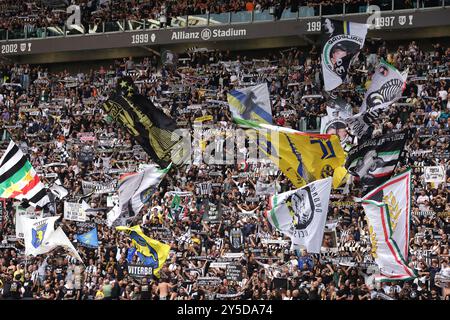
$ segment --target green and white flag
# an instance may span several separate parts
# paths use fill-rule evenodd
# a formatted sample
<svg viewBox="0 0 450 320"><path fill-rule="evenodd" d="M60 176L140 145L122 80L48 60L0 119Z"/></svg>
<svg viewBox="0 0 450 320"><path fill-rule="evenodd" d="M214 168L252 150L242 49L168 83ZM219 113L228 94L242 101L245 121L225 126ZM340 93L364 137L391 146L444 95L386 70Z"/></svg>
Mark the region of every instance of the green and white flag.
<svg viewBox="0 0 450 320"><path fill-rule="evenodd" d="M291 239L293 245L304 246L309 253L320 253L328 209L328 205L332 186L332 177L327 178L315 181L301 188L272 196L270 199L271 209L268 215L268 220L273 226Z"/></svg>
<svg viewBox="0 0 450 320"><path fill-rule="evenodd" d="M385 203L372 200L362 200L362 202L368 222L371 245L371 253L380 269L380 277L377 278L378 281L390 281L409 280L416 277L414 271L408 266L401 249L394 239L394 232L392 222L392 213L389 209L389 205Z"/></svg>
<svg viewBox="0 0 450 320"><path fill-rule="evenodd" d="M383 203L387 205L389 210L390 224L392 231L392 237L398 246L406 261L408 258L409 250L411 210L411 196L412 192L411 169L393 177L381 185L375 188L362 198L365 200L371 200ZM380 213L379 211L380 216L382 208L379 207Z"/></svg>

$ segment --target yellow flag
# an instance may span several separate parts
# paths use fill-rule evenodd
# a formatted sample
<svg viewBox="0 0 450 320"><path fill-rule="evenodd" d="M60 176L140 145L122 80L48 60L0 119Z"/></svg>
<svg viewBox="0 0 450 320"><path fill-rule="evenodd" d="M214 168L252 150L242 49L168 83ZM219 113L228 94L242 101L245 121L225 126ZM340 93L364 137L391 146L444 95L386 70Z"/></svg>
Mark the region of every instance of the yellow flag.
<svg viewBox="0 0 450 320"><path fill-rule="evenodd" d="M163 265L167 259L170 250L170 246L168 245L148 237L144 234L139 225L131 227L123 226L117 226L115 230L127 232L132 240L132 244L134 248L135 248L140 260L144 265L153 267L153 274L159 278L159 272Z"/></svg>
<svg viewBox="0 0 450 320"><path fill-rule="evenodd" d="M339 139L337 135L322 134L309 134L290 129L250 121L240 120L236 120L239 124L256 129L247 131L248 136L254 141L258 138L258 149L272 160L297 188L301 187L310 182L331 176L332 177L336 174L334 186L339 186L347 171L343 167L346 157L345 153L341 146Z"/></svg>

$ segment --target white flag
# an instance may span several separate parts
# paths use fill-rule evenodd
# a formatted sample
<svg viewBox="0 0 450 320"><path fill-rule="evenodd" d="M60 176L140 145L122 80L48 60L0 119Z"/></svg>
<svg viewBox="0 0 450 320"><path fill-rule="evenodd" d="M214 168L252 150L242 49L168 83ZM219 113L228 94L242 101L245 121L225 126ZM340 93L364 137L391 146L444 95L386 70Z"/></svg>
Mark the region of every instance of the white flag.
<svg viewBox="0 0 450 320"><path fill-rule="evenodd" d="M50 190L58 199L62 199L68 195L68 190L62 186L59 180L57 180L52 186L50 189Z"/></svg>
<svg viewBox="0 0 450 320"><path fill-rule="evenodd" d="M360 109L360 114L367 110L372 111L379 109L383 110L400 98L406 83L406 81L408 74L408 70L401 72L391 65L383 60L382 60L377 67L372 79L369 89L366 91L364 99Z"/></svg>
<svg viewBox="0 0 450 320"><path fill-rule="evenodd" d="M82 260L75 248L60 227L55 232L54 227L54 222L60 218L58 217L53 217L38 219L32 219L25 217L21 217L24 229L25 255L30 255L35 256L49 252L59 246L61 246L67 249L71 255L81 261Z"/></svg>
<svg viewBox="0 0 450 320"><path fill-rule="evenodd" d="M369 25L345 21L340 21L327 18L322 18L322 51L321 60L325 91L331 91L348 80L348 71L353 62L357 58L359 51L363 48Z"/></svg>
<svg viewBox="0 0 450 320"><path fill-rule="evenodd" d="M322 242L327 215L329 199L332 186L332 177L315 181L301 188L276 195L271 198L271 210L268 216L270 223L278 230L290 237L292 244L306 247L307 251L313 253L320 253L320 249Z"/></svg>
<svg viewBox="0 0 450 320"><path fill-rule="evenodd" d="M408 280L415 277L414 271L408 267L403 255L399 247L393 237L393 233L391 225L391 219L388 205L387 204L371 200L363 200L362 204L364 208L368 221L371 245L371 253L380 269L381 279L378 280Z"/></svg>
<svg viewBox="0 0 450 320"><path fill-rule="evenodd" d="M51 235L54 231L54 223L60 217L52 217L36 219L31 219L23 216L19 219L21 219L22 226L22 230L24 235L25 249L25 254L34 256L45 253L50 251L45 244L48 240Z"/></svg>
<svg viewBox="0 0 450 320"><path fill-rule="evenodd" d="M107 214L107 223L108 227L111 227L116 219L120 216L121 211L119 206L117 203Z"/></svg>
<svg viewBox="0 0 450 320"><path fill-rule="evenodd" d="M156 166L151 166L147 168L142 172L129 174L125 175L120 178L118 191L119 199L119 205L122 211L128 211L129 205L131 203L131 208L134 214L138 214L141 209L154 193L157 187L166 173L170 170L171 164L165 169L160 169Z"/></svg>
<svg viewBox="0 0 450 320"><path fill-rule="evenodd" d="M52 250L58 247L62 247L67 250L69 254L73 257L77 259L81 262L83 262L82 259L77 251L67 236L61 228L62 227L58 227L49 237L47 241L43 245L46 246L48 250L47 252Z"/></svg>
<svg viewBox="0 0 450 320"><path fill-rule="evenodd" d="M390 219L389 223L392 229L392 237L398 246L405 260L408 260L409 244L409 235L411 215L411 169L401 174L393 177L364 196L362 200L372 200L386 204L388 206ZM383 208L379 207L380 215Z"/></svg>

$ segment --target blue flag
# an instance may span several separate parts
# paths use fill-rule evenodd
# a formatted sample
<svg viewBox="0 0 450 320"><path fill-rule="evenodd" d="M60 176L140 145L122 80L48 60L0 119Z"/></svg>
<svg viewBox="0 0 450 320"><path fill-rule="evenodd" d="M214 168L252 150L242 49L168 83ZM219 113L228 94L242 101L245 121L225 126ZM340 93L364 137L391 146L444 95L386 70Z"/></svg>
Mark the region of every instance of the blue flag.
<svg viewBox="0 0 450 320"><path fill-rule="evenodd" d="M76 236L77 241L82 245L86 247L92 248L96 248L98 247L98 243L97 228L95 227L90 231L86 233L79 235Z"/></svg>

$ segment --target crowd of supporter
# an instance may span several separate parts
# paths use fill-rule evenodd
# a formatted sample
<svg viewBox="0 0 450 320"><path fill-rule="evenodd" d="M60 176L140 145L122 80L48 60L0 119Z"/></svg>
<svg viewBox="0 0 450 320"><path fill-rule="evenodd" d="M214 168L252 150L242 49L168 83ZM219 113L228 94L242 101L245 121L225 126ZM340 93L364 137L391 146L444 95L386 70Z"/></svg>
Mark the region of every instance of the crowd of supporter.
<svg viewBox="0 0 450 320"><path fill-rule="evenodd" d="M158 21L165 21L166 25L171 25L171 19L182 16L192 15L217 14L231 12L253 11L258 12L270 12L276 19L280 19L283 11L297 12L300 7L314 8L315 15L319 14L318 6L322 4L322 14L342 14L344 2L346 6L346 13L365 12L368 5L378 5L381 10L391 10L392 0L341 0L337 1L321 0L302 0L298 1L286 0L234 0L230 1L218 0L184 0L180 1L168 0L119 1L109 0L102 0L92 1L84 0L48 1L40 0L21 2L10 0L2 0L0 4L0 30L7 30L17 32L22 32L27 29L29 36L46 27L64 27L68 18L73 12L67 13L66 8L72 4L80 6L81 11L81 22L87 31L89 27L98 26L105 22L113 22L127 20L137 20L150 19ZM395 9L408 9L420 7L442 6L442 0L394 0Z"/></svg>
<svg viewBox="0 0 450 320"><path fill-rule="evenodd" d="M351 73L351 84L340 88L339 93L357 113L375 65L382 58L401 70L409 68L409 76L400 106L393 106L380 117L375 126L374 136L409 128L414 133L407 145L405 157L397 168L399 173L409 166L413 168L413 211L408 264L420 275L415 280L379 283L374 281L377 268L370 254L369 232L362 207L352 199L362 194L353 188L333 190L330 202L327 223L331 227L324 237L323 254L311 254L303 250L291 250L288 239L272 228L265 216L268 209L268 196L256 195L256 182L272 183L278 192L291 191L292 185L270 161L256 162L248 158L245 166L239 163L220 165L205 164L197 156L202 150L195 138L192 143L194 150L191 165L172 168L148 203L132 221L120 220L115 223L141 224L146 235L171 245L170 256L160 272L160 278L136 278L128 274L126 257L131 244L129 237L107 225L106 214L112 207L112 193L101 193L87 196L82 182L114 183L122 173L139 170L140 164L152 162L126 131L111 120L100 107L120 76L131 75L140 92L173 117L181 128L189 128L194 137L194 119L210 114L214 120L204 122L202 128L206 142L214 143L234 127L226 102L226 93L234 87L267 82L272 102L273 124L303 131L319 132L321 116L325 115L327 98L323 95L319 51L316 47L245 53L197 50L179 56L177 66L162 67L159 56L152 55L142 59L128 57L75 74L49 71L46 66L1 63L0 70L1 143L4 150L11 139L27 154L44 183L50 187L57 179L70 194L62 200L56 199L56 214L62 215L64 201L86 201L92 209L87 216L98 228L99 248L93 249L79 245L74 236L82 231L77 223L63 219L59 222L80 253L84 264L77 262L62 249L35 258L24 256L23 240L16 238L15 217L19 203L6 200L0 222L0 297L4 299L80 300L91 299L137 300L141 299L180 300L199 299L369 300L384 299L448 300L450 275L448 245L450 202L450 136L449 65L450 49L437 44L430 50L424 50L415 41L391 51L385 42L368 41ZM435 185L423 183L423 169L431 165L443 165L446 169L446 183ZM174 220L170 209L173 198L169 191L184 191L193 193L181 199L185 210ZM223 263L240 263L243 277L237 281L228 280ZM217 220L210 219L210 209L214 205L223 211ZM235 152L245 152L246 145L238 142ZM83 141L85 134L96 138ZM53 214L44 209L44 217Z"/></svg>

